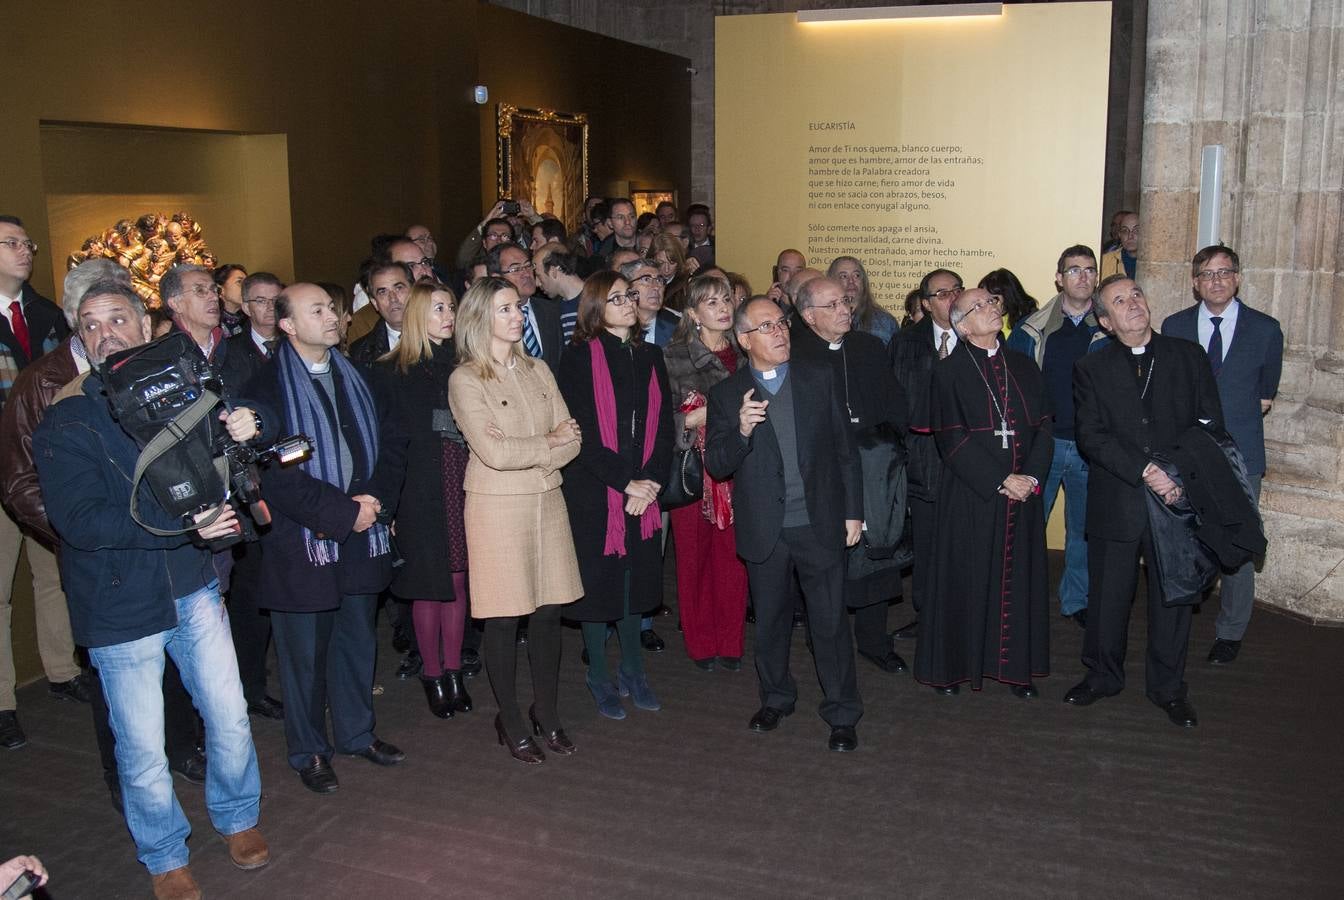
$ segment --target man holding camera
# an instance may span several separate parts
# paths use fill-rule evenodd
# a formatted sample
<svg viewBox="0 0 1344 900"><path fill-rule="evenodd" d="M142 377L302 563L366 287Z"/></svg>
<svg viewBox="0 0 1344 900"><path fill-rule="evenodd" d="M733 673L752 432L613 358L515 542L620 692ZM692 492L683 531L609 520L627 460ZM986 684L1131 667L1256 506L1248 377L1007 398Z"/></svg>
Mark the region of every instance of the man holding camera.
<svg viewBox="0 0 1344 900"><path fill-rule="evenodd" d="M260 778L231 637L209 550L195 545L187 535L158 536L131 519L131 480L140 449L113 417L97 370L110 354L148 342L151 326L140 299L124 282L109 280L92 284L79 305L77 326L93 369L61 390L33 435L33 451L48 517L61 541L60 564L75 640L87 648L101 678L113 729L126 821L137 847L138 858L150 871L156 898L200 896L189 869L186 840L191 828L175 796L165 753L162 687L165 650L173 657L205 723L208 757L206 803L214 828L223 836L234 865L247 870L267 864L270 852L258 829ZM206 542L235 534L239 526L234 511L228 506L211 522L209 511L196 515L198 537ZM140 488L137 513L155 528L172 530L183 524L160 507L147 487ZM223 417L230 437L241 442L257 437L258 417L247 407Z"/></svg>
<svg viewBox="0 0 1344 900"><path fill-rule="evenodd" d="M357 367L334 350L340 340L338 314L328 294L317 285L300 283L289 286L275 298L276 320L286 339L278 347L273 361L250 382L248 392L275 409L284 433L308 435L313 453L302 465L269 465L262 473L262 490L272 513L271 528L262 538L260 593L272 614L272 628L286 705L285 724L289 763L309 790L327 794L340 787L329 760L334 750L388 767L404 760L401 750L375 737L372 695L376 645L374 620L377 597L391 582L392 560L389 525L404 475L405 458L392 421ZM330 706L333 741L328 738L325 710Z"/></svg>

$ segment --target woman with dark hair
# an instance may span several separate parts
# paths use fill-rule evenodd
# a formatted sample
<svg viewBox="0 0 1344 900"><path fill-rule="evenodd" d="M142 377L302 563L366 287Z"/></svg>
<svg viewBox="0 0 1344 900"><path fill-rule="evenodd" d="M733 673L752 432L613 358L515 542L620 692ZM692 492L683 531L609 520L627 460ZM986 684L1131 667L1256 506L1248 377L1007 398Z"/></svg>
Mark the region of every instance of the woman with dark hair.
<svg viewBox="0 0 1344 900"><path fill-rule="evenodd" d="M840 256L831 262L826 274L840 283L852 311L854 329L872 334L882 340L884 346L889 345L891 340L899 329L899 324L895 317L877 304L872 295L866 271L858 259L852 256Z"/></svg>
<svg viewBox="0 0 1344 900"><path fill-rule="evenodd" d="M423 280L412 288L405 309L402 336L397 348L379 359L374 372L383 383L406 440L407 467L397 510L395 535L404 564L396 569L390 589L395 596L410 601L412 621L423 662L421 678L431 713L445 720L473 708L461 671L461 651L466 621L468 586L463 482L470 454L452 418L448 402L448 386L455 364L454 328L457 299L446 285Z"/></svg>
<svg viewBox="0 0 1344 900"><path fill-rule="evenodd" d="M900 324L902 330L918 323L923 319L925 312L922 303L923 294L918 286L907 293L904 304L905 315Z"/></svg>
<svg viewBox="0 0 1344 900"><path fill-rule="evenodd" d="M732 290L731 295L735 308L748 301L753 296L750 283L744 275L733 272L727 272L727 280Z"/></svg>
<svg viewBox="0 0 1344 900"><path fill-rule="evenodd" d="M663 306L669 309L680 312L683 300L683 293L687 280L699 265L698 261L686 259L680 240L671 234L661 233L655 236L645 258L651 260L658 268L660 277L665 285Z"/></svg>
<svg viewBox="0 0 1344 900"><path fill-rule="evenodd" d="M978 284L979 288L988 290L991 294L1002 298L1006 330L1010 331L1020 319L1037 310L1039 304L1025 289L1014 273L1007 269L1001 268L992 271L983 277Z"/></svg>
<svg viewBox="0 0 1344 900"><path fill-rule="evenodd" d="M524 313L515 287L503 278L487 276L468 289L458 309L455 331L458 359L449 384L450 409L471 453L464 482L464 516L474 617L485 620L485 668L500 711L494 723L499 740L522 763L541 764L546 756L526 730L517 695L517 639L519 618L530 615L527 647L534 694L529 716L533 730L557 756L572 754L576 749L560 725L557 706L561 608L583 593L562 492L560 469L578 454L579 430L564 404L548 367L522 349Z"/></svg>
<svg viewBox="0 0 1344 900"><path fill-rule="evenodd" d="M672 463L672 410L662 352L642 340L636 312L639 292L616 272L602 271L588 277L581 294L572 344L561 358L558 381L563 396L583 435L577 461L566 469L563 488L585 595L566 610L566 617L580 622L589 661L587 682L602 716L622 720L626 714L619 698L631 694L636 707L649 710L661 708L644 671L640 633L641 617L662 603L661 511L656 500ZM621 650L621 663L616 684L610 677L605 651L607 624L615 622Z"/></svg>
<svg viewBox="0 0 1344 900"><path fill-rule="evenodd" d="M214 269L212 275L215 284L220 289L221 307L221 324L224 328L226 335L231 336L241 331L245 314L242 309L243 298L243 284L249 273L242 264L224 264Z"/></svg>
<svg viewBox="0 0 1344 900"><path fill-rule="evenodd" d="M736 552L729 482L715 482L706 472L702 500L671 510L670 517L676 540L678 602L686 649L696 667L708 673L717 665L734 672L741 668L748 583L745 567ZM673 431L677 449L703 454L706 430L707 396L711 388L734 373L744 361L731 327L736 304L729 281L712 274L690 279L684 316L664 352L672 399L676 406Z"/></svg>

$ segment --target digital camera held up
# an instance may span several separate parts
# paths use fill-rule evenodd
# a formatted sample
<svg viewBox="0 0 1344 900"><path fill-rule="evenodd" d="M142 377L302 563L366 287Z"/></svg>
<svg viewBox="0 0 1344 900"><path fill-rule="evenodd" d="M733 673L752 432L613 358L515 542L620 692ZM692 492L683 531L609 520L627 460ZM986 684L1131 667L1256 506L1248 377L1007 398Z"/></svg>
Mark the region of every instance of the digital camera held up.
<svg viewBox="0 0 1344 900"><path fill-rule="evenodd" d="M192 338L184 332L174 331L154 341L110 355L99 369L114 417L142 450L135 471L130 514L139 525L158 535L186 534L212 522L214 517L196 524L194 515L213 508L221 512L226 502L236 509L241 529L238 534L205 542L194 536L192 540L215 551L257 537L256 526L268 525L271 517L260 492L257 465L273 459L283 464L301 460L311 453L310 438L292 434L263 449L231 440L218 414L227 408L218 376ZM136 498L143 479L164 511L183 520L184 528L173 530L158 529L143 522L136 512Z"/></svg>

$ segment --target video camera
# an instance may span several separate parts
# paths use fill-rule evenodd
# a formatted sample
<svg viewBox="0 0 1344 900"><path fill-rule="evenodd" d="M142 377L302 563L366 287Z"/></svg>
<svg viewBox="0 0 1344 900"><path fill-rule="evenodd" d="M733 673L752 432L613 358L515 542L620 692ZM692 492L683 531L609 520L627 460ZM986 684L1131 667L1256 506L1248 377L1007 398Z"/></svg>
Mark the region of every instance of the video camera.
<svg viewBox="0 0 1344 900"><path fill-rule="evenodd" d="M217 413L227 408L220 379L191 336L176 330L154 341L110 355L99 369L114 416L141 449L132 486L131 516L143 527L159 536L192 533L192 541L215 552L242 541L258 540L256 526L267 526L272 519L260 491L258 465L273 459L285 464L305 459L311 452L311 440L303 435L290 435L263 449L231 440ZM221 510L226 502L235 509L242 530L237 534L204 542L194 532L214 518L196 524L194 515L213 508ZM140 480L147 481L155 498L167 514L183 518L183 529L162 530L144 523L135 512Z"/></svg>

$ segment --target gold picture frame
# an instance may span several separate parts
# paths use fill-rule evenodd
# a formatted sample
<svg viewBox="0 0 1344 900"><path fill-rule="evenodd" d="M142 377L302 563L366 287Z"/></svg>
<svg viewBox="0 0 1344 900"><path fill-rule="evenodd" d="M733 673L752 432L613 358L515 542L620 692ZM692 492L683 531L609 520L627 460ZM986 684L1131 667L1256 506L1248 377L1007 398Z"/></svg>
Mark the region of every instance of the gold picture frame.
<svg viewBox="0 0 1344 900"><path fill-rule="evenodd" d="M570 234L578 230L588 189L587 151L588 147L588 122L586 114L572 114L551 110L522 108L502 102L497 109L497 177L499 196L529 201L539 214L551 213L563 222Z"/></svg>

